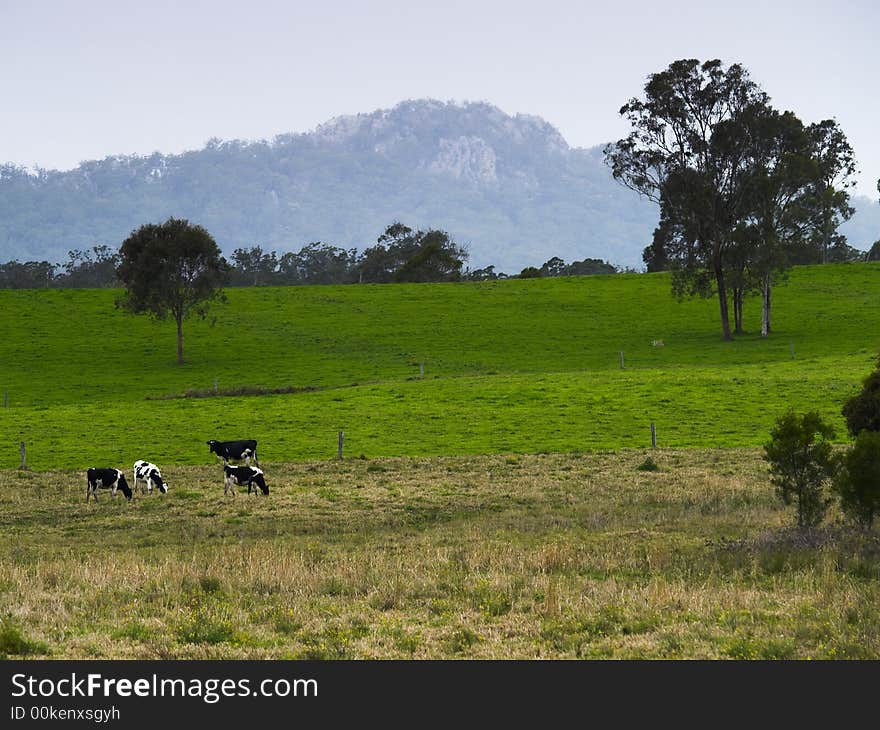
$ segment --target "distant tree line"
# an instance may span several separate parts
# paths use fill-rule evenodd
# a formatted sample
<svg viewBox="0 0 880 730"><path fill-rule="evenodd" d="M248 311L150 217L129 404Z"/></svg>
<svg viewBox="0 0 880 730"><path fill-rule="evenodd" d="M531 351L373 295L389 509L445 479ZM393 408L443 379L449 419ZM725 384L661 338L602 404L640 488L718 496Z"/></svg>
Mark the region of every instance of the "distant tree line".
<svg viewBox="0 0 880 730"><path fill-rule="evenodd" d="M228 262L224 258L225 284L233 287L289 285L413 282L479 281L519 278L571 276L617 273L615 266L597 259L586 259L568 264L555 256L539 267L526 267L519 275L496 272L494 266L471 270L465 267L468 257L467 247L457 244L447 232L438 229L415 230L397 221L388 226L374 245L361 252L321 242L309 242L297 252L266 251L260 246L235 249ZM68 261L62 265L43 261L11 261L0 265L0 288L87 288L120 286L120 251L99 244L88 251L70 250Z"/></svg>
<svg viewBox="0 0 880 730"><path fill-rule="evenodd" d="M15 260L0 264L0 288L6 289L19 288L76 288L109 287L118 285L116 270L120 261L119 252L105 245L97 245L89 251L73 250L68 253L68 261L63 264L51 263L47 261L32 261L20 262Z"/></svg>

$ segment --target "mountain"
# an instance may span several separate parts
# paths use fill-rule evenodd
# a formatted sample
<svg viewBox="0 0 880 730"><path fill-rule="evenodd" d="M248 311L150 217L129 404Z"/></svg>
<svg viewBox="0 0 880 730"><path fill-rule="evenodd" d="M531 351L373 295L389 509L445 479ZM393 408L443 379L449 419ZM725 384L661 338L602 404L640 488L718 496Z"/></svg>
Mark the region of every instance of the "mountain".
<svg viewBox="0 0 880 730"><path fill-rule="evenodd" d="M235 248L257 246L282 253L315 241L361 250L373 244L388 224L398 220L412 227L444 229L469 249L471 269L491 265L510 274L558 255L566 261L598 257L620 266L641 267L641 250L649 243L657 218L657 207L616 183L603 161L602 148L572 148L552 125L536 116L510 115L487 103L447 103L431 100L406 101L391 109L335 118L308 133L281 135L270 141L210 140L203 149L178 155L118 156L82 163L72 171L27 171L13 165L0 166L0 259L66 261L68 251L106 244L115 248L136 227L175 215L205 226L228 256ZM871 241L851 243L865 249Z"/></svg>
<svg viewBox="0 0 880 730"><path fill-rule="evenodd" d="M852 196L851 205L856 211L854 215L840 227L840 232L846 236L849 244L863 251L869 250L874 242L880 239L880 206L877 201L864 196Z"/></svg>

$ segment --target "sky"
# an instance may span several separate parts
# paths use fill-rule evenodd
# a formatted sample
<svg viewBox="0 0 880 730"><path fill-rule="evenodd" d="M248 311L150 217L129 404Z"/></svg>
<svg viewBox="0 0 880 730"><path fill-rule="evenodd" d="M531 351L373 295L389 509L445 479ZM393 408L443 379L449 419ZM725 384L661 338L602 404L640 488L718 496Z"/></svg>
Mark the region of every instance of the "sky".
<svg viewBox="0 0 880 730"><path fill-rule="evenodd" d="M658 0L596 3L591 1L447 0L440 2L327 0L323 2L143 0L0 0L0 161L50 169L73 169L80 161L120 154L176 153L202 147L209 138L254 140L310 130L335 116L388 108L406 99L433 98L448 101L487 101L507 112L537 115L556 126L571 146L589 147L624 137L630 129L617 112L628 99L641 95L647 76L684 57L743 64L777 108L792 110L806 123L835 117L854 148L860 172L856 192L876 199L880 165L880 45L880 3L876 0L695 2Z"/></svg>

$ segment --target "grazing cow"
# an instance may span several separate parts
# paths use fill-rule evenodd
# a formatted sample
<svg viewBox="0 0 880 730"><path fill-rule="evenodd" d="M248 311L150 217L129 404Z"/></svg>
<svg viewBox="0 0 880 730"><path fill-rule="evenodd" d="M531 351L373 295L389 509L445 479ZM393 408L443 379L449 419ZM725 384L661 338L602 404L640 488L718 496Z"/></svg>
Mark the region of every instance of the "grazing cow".
<svg viewBox="0 0 880 730"><path fill-rule="evenodd" d="M132 498L132 491L127 483L124 475L121 470L113 468L96 468L92 467L87 470L87 480L88 484L87 495L87 502L89 501L89 497L93 495L96 502L98 501L98 488L108 488L112 490L113 497L115 497L117 489L121 490L129 502Z"/></svg>
<svg viewBox="0 0 880 730"><path fill-rule="evenodd" d="M251 494L252 487L255 494L258 486L264 495L269 495L269 488L265 481L264 473L261 469L248 466L231 466L228 464L224 464L224 472L225 476L224 489L224 496L231 489L233 497L235 494L235 485L248 486L248 494Z"/></svg>
<svg viewBox="0 0 880 730"><path fill-rule="evenodd" d="M154 487L158 489L163 494L167 492L168 486L162 477L160 471L156 465L144 460L139 460L134 463L133 470L133 490L137 492L139 485L143 494L145 486L147 492L152 493Z"/></svg>
<svg viewBox="0 0 880 730"><path fill-rule="evenodd" d="M251 455L254 460L258 467L257 452L257 440L221 441L211 440L206 442L210 448L210 452L217 454L217 456L223 459L224 464L228 464L230 459L245 460L245 464L249 465Z"/></svg>

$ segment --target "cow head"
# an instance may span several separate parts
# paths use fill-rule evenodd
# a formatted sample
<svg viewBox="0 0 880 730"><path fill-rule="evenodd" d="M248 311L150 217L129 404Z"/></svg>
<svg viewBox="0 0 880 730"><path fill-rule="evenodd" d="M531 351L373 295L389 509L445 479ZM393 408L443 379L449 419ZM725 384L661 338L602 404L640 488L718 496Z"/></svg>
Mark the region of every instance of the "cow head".
<svg viewBox="0 0 880 730"><path fill-rule="evenodd" d="M124 495L128 501L131 501L133 493L126 480L124 475L120 474L117 483L117 487Z"/></svg>
<svg viewBox="0 0 880 730"><path fill-rule="evenodd" d="M253 483L259 487L264 495L269 495L269 488L265 481L265 476L261 473L254 476Z"/></svg>

